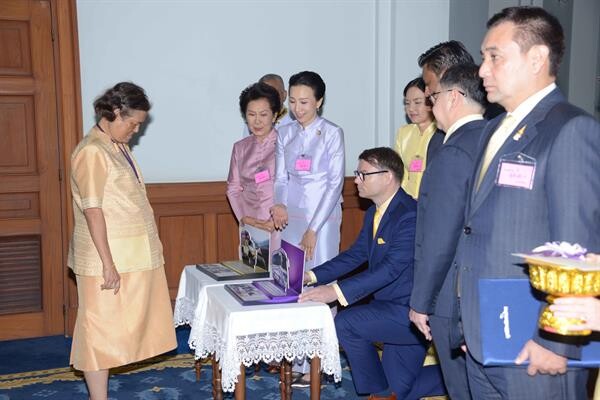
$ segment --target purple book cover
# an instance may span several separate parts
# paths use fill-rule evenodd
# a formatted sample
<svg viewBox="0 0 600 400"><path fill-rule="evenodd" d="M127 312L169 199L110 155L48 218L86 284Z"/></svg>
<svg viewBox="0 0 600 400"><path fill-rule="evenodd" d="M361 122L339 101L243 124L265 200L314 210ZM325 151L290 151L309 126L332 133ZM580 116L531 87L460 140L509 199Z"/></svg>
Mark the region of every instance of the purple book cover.
<svg viewBox="0 0 600 400"><path fill-rule="evenodd" d="M282 239L281 248L286 254L288 258L288 286L285 288L299 295L302 291L303 284L304 264L305 252L301 249Z"/></svg>

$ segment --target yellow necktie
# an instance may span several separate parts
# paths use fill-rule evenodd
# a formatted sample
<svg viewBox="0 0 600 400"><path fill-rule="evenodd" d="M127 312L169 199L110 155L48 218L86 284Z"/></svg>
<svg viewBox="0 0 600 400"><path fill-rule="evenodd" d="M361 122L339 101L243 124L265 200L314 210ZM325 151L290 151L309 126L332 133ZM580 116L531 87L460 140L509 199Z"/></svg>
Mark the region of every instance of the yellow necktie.
<svg viewBox="0 0 600 400"><path fill-rule="evenodd" d="M375 215L374 213L373 228L373 238L375 238L376 234L381 218L381 214L379 208L376 208Z"/></svg>
<svg viewBox="0 0 600 400"><path fill-rule="evenodd" d="M513 123L515 117L510 114L507 114L500 125L492 135L487 145L482 163L482 166L478 178L476 188L478 190L481 183L493 158L504 143L512 131Z"/></svg>

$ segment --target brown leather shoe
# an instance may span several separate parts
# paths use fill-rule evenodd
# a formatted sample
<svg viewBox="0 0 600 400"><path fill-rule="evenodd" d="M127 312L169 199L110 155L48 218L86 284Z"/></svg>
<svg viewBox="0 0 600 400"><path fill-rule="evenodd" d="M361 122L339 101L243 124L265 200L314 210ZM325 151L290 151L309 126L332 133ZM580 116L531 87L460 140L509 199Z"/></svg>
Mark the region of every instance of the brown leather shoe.
<svg viewBox="0 0 600 400"><path fill-rule="evenodd" d="M368 397L368 400L397 400L397 398L396 394L392 392L392 394L388 396L379 396L372 394Z"/></svg>

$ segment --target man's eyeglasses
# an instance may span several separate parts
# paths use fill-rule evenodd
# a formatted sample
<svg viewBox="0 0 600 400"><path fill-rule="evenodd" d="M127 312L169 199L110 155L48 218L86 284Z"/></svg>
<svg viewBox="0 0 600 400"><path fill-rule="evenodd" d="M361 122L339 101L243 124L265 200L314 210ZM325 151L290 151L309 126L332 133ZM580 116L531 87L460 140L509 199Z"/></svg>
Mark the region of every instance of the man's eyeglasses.
<svg viewBox="0 0 600 400"><path fill-rule="evenodd" d="M354 172L355 177L357 177L362 181L364 182L366 176L384 173L386 172L390 172L387 170L383 170L371 172L364 172L356 170Z"/></svg>
<svg viewBox="0 0 600 400"><path fill-rule="evenodd" d="M434 104L437 100L439 96L441 93L450 92L454 90L455 90L462 95L462 96L467 97L465 92L462 91L455 88L451 88L446 90L434 92L429 95L428 97L431 103Z"/></svg>

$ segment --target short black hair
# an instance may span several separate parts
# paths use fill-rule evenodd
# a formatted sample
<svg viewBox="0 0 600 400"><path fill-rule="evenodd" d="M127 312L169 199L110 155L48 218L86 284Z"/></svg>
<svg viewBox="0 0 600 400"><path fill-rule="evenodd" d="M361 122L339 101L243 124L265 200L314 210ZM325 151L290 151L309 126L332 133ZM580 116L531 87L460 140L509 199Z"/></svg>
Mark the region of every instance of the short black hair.
<svg viewBox="0 0 600 400"><path fill-rule="evenodd" d="M93 102L96 118L99 120L103 118L111 122L115 120L116 116L115 111L118 110L122 116L127 116L130 110L149 111L151 106L147 96L143 88L131 82L121 82L107 90Z"/></svg>
<svg viewBox="0 0 600 400"><path fill-rule="evenodd" d="M463 63L474 63L474 59L461 42L454 40L440 43L432 47L418 57L418 64L421 68L426 67L434 72L436 76L440 77L446 69L453 65Z"/></svg>
<svg viewBox="0 0 600 400"><path fill-rule="evenodd" d="M399 155L392 149L388 147L376 147L378 148L365 149L359 156L359 160L363 160L377 168L384 170L389 170L396 178L399 184L402 181L404 168L403 163Z"/></svg>
<svg viewBox="0 0 600 400"><path fill-rule="evenodd" d="M479 67L471 62L467 64L459 64L449 67L444 73L440 80L440 84L443 88L448 89L455 87L465 93L466 98L477 103L485 108L487 106L486 93L484 88L482 79L479 76Z"/></svg>
<svg viewBox="0 0 600 400"><path fill-rule="evenodd" d="M425 92L426 85L422 77L420 76L410 81L405 87L403 93L404 97L406 97L408 91L411 87L415 87L422 91L423 92Z"/></svg>
<svg viewBox="0 0 600 400"><path fill-rule="evenodd" d="M513 23L516 27L516 32L513 39L519 46L522 52L527 52L533 45L543 45L548 46L550 66L549 72L551 76L557 76L558 72L565 50L564 35L562 27L557 18L542 8L538 7L523 6L521 7L509 7L494 15L487 23L487 28L489 29L505 22Z"/></svg>
<svg viewBox="0 0 600 400"><path fill-rule="evenodd" d="M315 97L317 101L323 99L325 95L326 87L325 83L319 74L315 72L311 71L303 71L298 73L291 76L289 80L289 90L293 86L304 85L312 88Z"/></svg>
<svg viewBox="0 0 600 400"><path fill-rule="evenodd" d="M246 115L247 107L250 101L261 99L266 99L273 114L277 115L281 108L281 101L277 90L271 86L263 82L257 82L246 87L241 93L239 97L239 101L240 111L243 119L246 120Z"/></svg>

